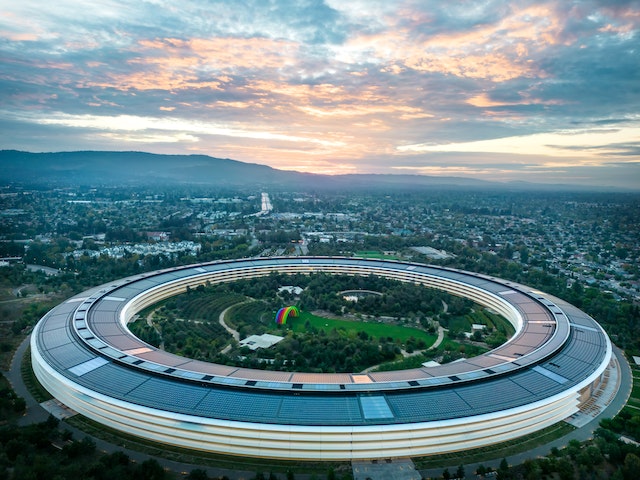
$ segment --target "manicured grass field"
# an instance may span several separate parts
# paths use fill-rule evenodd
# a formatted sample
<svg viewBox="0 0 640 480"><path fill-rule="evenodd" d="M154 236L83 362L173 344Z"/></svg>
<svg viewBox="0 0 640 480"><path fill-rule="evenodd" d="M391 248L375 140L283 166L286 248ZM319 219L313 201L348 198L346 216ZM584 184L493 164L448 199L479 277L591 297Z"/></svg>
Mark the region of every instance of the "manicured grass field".
<svg viewBox="0 0 640 480"><path fill-rule="evenodd" d="M287 326L297 332L303 332L307 330L306 323L309 322L309 324L319 330L323 330L328 333L335 328L338 331L342 330L348 335L355 335L359 332L364 331L371 337L381 338L382 337L391 337L402 342L406 341L411 337L418 339L423 339L427 345L432 345L436 339L436 335L431 335L424 331L416 328L381 323L341 320L319 317L303 311L299 317L290 317L287 321Z"/></svg>
<svg viewBox="0 0 640 480"><path fill-rule="evenodd" d="M363 258L380 259L398 260L400 257L393 255L386 255L379 251L358 251L353 254L357 257Z"/></svg>
<svg viewBox="0 0 640 480"><path fill-rule="evenodd" d="M633 385L630 397L628 401L628 405L629 404L636 407L640 407L640 368L637 366L632 364L631 367L632 373L632 377ZM638 414L635 411L634 414Z"/></svg>

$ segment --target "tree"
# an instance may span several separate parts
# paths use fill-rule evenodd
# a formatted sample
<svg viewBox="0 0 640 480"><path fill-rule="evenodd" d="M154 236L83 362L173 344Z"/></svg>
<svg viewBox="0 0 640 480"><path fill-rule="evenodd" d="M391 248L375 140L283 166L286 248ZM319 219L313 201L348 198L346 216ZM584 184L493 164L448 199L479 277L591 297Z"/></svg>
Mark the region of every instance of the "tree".
<svg viewBox="0 0 640 480"><path fill-rule="evenodd" d="M186 478L188 480L208 480L209 478L207 473L206 470L200 469L195 469L190 472Z"/></svg>
<svg viewBox="0 0 640 480"><path fill-rule="evenodd" d="M567 449L567 451L572 460L575 460L581 449L581 444L578 440L574 439L573 439L568 442Z"/></svg>
<svg viewBox="0 0 640 480"><path fill-rule="evenodd" d="M145 480L164 480L166 477L166 472L158 462L157 460L151 458L141 463L136 469L134 476L136 479Z"/></svg>
<svg viewBox="0 0 640 480"><path fill-rule="evenodd" d="M595 446L591 445L585 449L579 454L577 458L577 462L581 465L585 466L589 471L593 470L593 466L601 463L604 459L599 449Z"/></svg>
<svg viewBox="0 0 640 480"><path fill-rule="evenodd" d="M101 463L107 467L112 468L117 465L124 466L128 466L130 462L130 457L121 451L117 451L109 455L106 455L101 458Z"/></svg>
<svg viewBox="0 0 640 480"><path fill-rule="evenodd" d="M537 480L542 478L542 467L539 461L530 459L526 459L523 465L526 473L526 480Z"/></svg>
<svg viewBox="0 0 640 480"><path fill-rule="evenodd" d="M501 461L497 471L498 473L498 479L501 480L507 479L511 478L510 471L510 467L505 457Z"/></svg>
<svg viewBox="0 0 640 480"><path fill-rule="evenodd" d="M637 479L638 473L640 470L640 457L630 452L625 458L624 465L622 470L624 479L627 480L633 480Z"/></svg>
<svg viewBox="0 0 640 480"><path fill-rule="evenodd" d="M575 470L573 465L571 461L570 461L565 457L559 460L557 464L557 471L561 480L573 480L575 475Z"/></svg>
<svg viewBox="0 0 640 480"><path fill-rule="evenodd" d="M71 443L64 446L62 452L66 455L71 459L79 457L79 456L88 455L95 451L96 445L94 441L90 437L86 437L79 441L75 441Z"/></svg>

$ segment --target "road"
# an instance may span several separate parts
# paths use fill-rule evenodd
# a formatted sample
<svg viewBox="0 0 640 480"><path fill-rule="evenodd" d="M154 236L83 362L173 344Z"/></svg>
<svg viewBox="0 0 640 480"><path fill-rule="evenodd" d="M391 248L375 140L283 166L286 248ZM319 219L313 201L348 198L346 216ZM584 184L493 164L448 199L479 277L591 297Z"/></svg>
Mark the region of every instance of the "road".
<svg viewBox="0 0 640 480"><path fill-rule="evenodd" d="M547 444L517 455L507 457L507 461L513 465L520 464L527 459L548 455L552 447L563 448L570 440L575 439L582 442L592 437L594 431L598 428L600 420L614 417L625 405L631 392L632 384L632 373L623 353L615 346L614 353L617 359L619 368L620 384L619 390L614 399L595 417L583 426L563 437ZM20 370L23 356L29 344L29 336L18 347L12 360L10 370L3 373L10 382L15 392L26 400L27 413L17 422L21 425L44 421L48 418L49 414L31 395L24 384ZM226 476L232 480L243 480L255 477L255 471L242 471L208 467L171 461L161 458L155 458L165 468L177 472L189 472L195 468L205 469L210 477ZM127 449L125 445L115 445L97 438L93 437L98 450L108 453L122 451L134 461L141 462L150 458L150 456L133 450ZM459 464L449 466L419 471L423 478L439 477L445 468L454 473ZM87 434L62 421L62 427L71 431L76 439L84 438ZM464 465L468 477L472 477L480 463ZM498 468L501 458L481 462L485 467ZM296 478L303 480L308 480L309 475L296 474Z"/></svg>

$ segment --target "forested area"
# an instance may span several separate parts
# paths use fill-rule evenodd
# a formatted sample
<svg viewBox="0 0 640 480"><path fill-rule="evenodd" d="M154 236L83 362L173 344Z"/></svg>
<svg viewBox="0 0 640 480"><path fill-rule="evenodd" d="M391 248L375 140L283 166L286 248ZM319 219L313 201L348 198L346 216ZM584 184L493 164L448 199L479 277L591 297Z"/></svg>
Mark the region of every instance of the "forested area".
<svg viewBox="0 0 640 480"><path fill-rule="evenodd" d="M27 480L63 480L68 479L117 480L161 480L171 478L157 460L151 458L136 464L121 450L107 455L96 452L95 442L90 438L74 439L70 431L58 428L58 420L50 416L48 421L21 427L10 425L0 428L0 478Z"/></svg>
<svg viewBox="0 0 640 480"><path fill-rule="evenodd" d="M549 456L529 459L519 465L510 466L504 459L497 470L497 478L501 480L529 480L550 479L567 480L586 479L637 480L640 469L640 447L619 440L617 435L611 431L604 428L599 428L595 431L593 439L583 443L572 439L564 449L552 448Z"/></svg>
<svg viewBox="0 0 640 480"><path fill-rule="evenodd" d="M289 300L295 301L302 310L311 311L319 310L342 315L359 315L363 317L387 317L419 322L429 317L434 317L444 312L444 306L448 305L448 313L452 315L466 314L474 303L470 300L451 295L445 292L409 283L404 283L371 275L366 277L341 275L332 275L321 273L310 275L286 275L275 273L257 280L244 280L228 284L227 288L251 298L264 300L273 304L274 308ZM345 299L341 292L353 290L366 290L375 292L375 294L362 297L355 301ZM298 298L286 291L279 292L277 301L275 295L282 286L297 286L304 289Z"/></svg>
<svg viewBox="0 0 640 480"><path fill-rule="evenodd" d="M131 331L147 342L179 355L217 363L260 369L325 373L361 371L374 366L382 370L388 370L415 367L428 360L447 362L481 353L487 349L466 339L462 332L470 330L473 323L486 325L486 332L477 331L471 340L492 343L505 341L513 330L506 320L465 299L437 290L375 276L359 277L323 274L303 275L288 275L273 273L266 277L186 289L184 294L166 300L141 312L136 322L130 324ZM225 323L239 333L240 338L267 333L283 336L283 340L270 348L255 351L237 345L219 322L220 313L227 308ZM297 304L303 312L302 318L290 318L289 325L279 326L274 323L275 311L288 304ZM435 341L434 333L438 324L450 328L449 337L440 347L429 352L423 351ZM347 327L325 327L323 319L310 314L309 310L347 320ZM366 292L356 300L343 298L345 292ZM304 288L299 295L292 294L285 288L292 286ZM395 339L392 332L400 327L408 331ZM401 360L401 350L413 354L411 360Z"/></svg>
<svg viewBox="0 0 640 480"><path fill-rule="evenodd" d="M0 373L0 424L2 424L3 418L5 422L10 419L14 420L23 413L26 407L26 403L24 399L16 394L12 389L8 381Z"/></svg>
<svg viewBox="0 0 640 480"><path fill-rule="evenodd" d="M129 324L130 330L140 338L150 344L187 357L207 361L214 361L218 352L230 341L230 335L219 322L219 316L228 307L243 301L246 297L230 292L226 288L206 289L202 286L193 290L189 289L187 293L170 298L157 305L147 308L136 316L137 320Z"/></svg>
<svg viewBox="0 0 640 480"><path fill-rule="evenodd" d="M226 476L210 476L205 468L195 468L182 472L174 472L165 467L155 458L143 454L137 459L132 458L125 452L117 449L109 453L98 451L94 440L87 436L78 439L56 419L51 415L47 421L26 426L5 425L0 428L0 478L14 480L169 480L177 479L190 480L229 480ZM258 473L246 480L295 480L294 474L289 471L279 475ZM335 473L331 469L326 480L337 480Z"/></svg>

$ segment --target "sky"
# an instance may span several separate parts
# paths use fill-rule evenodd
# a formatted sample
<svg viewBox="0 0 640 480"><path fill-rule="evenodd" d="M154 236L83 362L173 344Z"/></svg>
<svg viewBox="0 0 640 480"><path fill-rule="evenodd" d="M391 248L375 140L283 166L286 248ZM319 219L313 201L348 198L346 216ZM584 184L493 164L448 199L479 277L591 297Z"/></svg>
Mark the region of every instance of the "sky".
<svg viewBox="0 0 640 480"><path fill-rule="evenodd" d="M640 189L640 0L468 1L416 0L258 0L236 1L196 0L54 0L0 0L0 148L39 152L87 150L142 151L175 154L203 154L286 169L325 174L378 173L471 177L486 180L598 185Z"/></svg>

